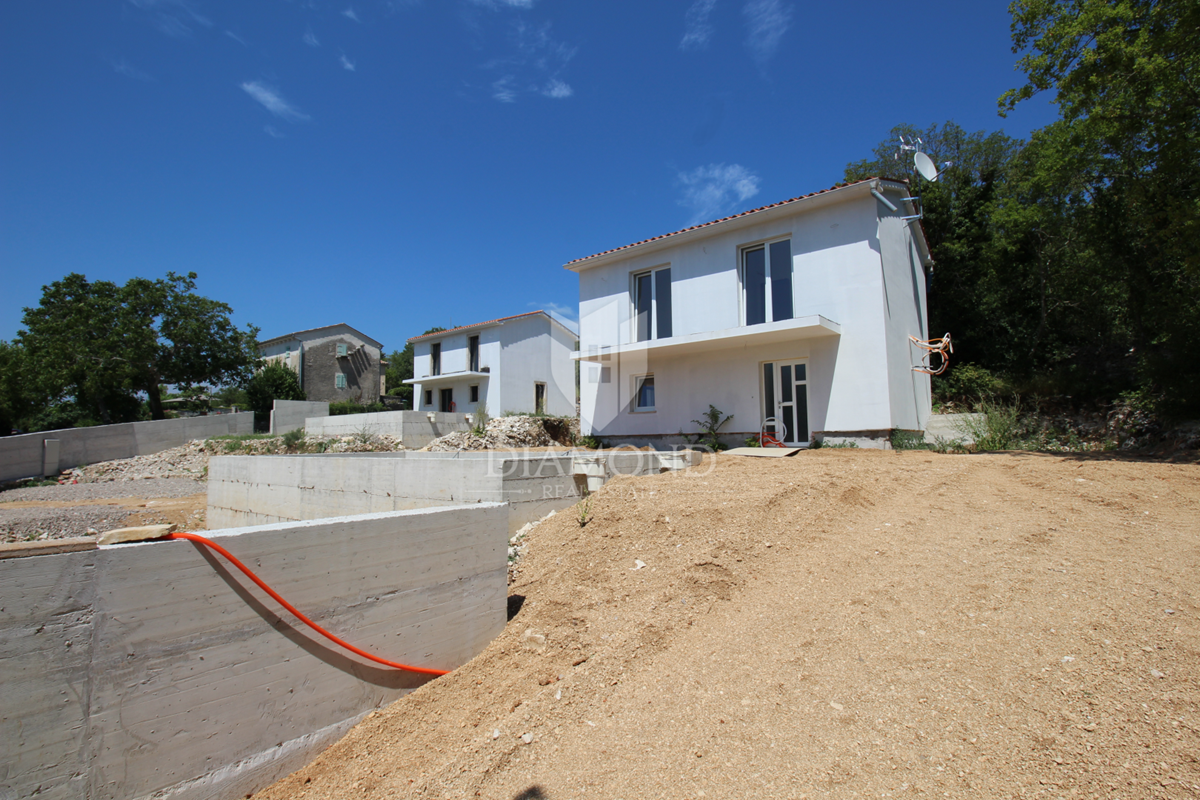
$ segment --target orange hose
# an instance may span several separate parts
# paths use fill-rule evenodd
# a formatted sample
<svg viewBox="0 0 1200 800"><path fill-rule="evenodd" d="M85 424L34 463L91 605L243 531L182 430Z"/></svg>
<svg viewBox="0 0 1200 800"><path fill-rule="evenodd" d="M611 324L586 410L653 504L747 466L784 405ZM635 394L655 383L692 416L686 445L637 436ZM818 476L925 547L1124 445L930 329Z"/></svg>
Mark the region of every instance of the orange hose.
<svg viewBox="0 0 1200 800"><path fill-rule="evenodd" d="M350 644L321 627L302 613L271 588L252 571L224 548L211 540L193 533L179 532L170 534L165 538L174 539L189 540L206 546L220 554L242 572L260 588L268 594L297 618L318 633L346 649L368 660L396 669L436 676L445 675L449 671L411 666L381 658Z"/></svg>

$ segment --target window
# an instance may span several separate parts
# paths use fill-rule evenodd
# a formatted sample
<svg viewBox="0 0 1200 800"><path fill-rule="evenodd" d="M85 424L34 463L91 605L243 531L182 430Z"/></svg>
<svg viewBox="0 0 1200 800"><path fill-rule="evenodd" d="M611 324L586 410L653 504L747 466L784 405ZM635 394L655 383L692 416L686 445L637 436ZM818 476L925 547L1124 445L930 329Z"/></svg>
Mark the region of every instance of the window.
<svg viewBox="0 0 1200 800"><path fill-rule="evenodd" d="M433 403L433 390L424 390L424 406L431 406Z"/></svg>
<svg viewBox="0 0 1200 800"><path fill-rule="evenodd" d="M441 342L431 343L431 367L430 376L437 376L441 374Z"/></svg>
<svg viewBox="0 0 1200 800"><path fill-rule="evenodd" d="M472 385L469 387L470 391L470 402L475 403L479 401L479 385Z"/></svg>
<svg viewBox="0 0 1200 800"><path fill-rule="evenodd" d="M338 343L336 346L336 357L341 358L346 357L348 353L348 348L347 344L343 343Z"/></svg>
<svg viewBox="0 0 1200 800"><path fill-rule="evenodd" d="M479 372L479 335L469 337L468 342L469 371L474 372Z"/></svg>
<svg viewBox="0 0 1200 800"><path fill-rule="evenodd" d="M633 294L635 321L635 341L647 341L653 339L668 338L672 336L671 287L670 268L668 267L633 275Z"/></svg>
<svg viewBox="0 0 1200 800"><path fill-rule="evenodd" d="M347 385L346 375L342 373L337 373L335 376L335 387L338 389L345 389Z"/></svg>
<svg viewBox="0 0 1200 800"><path fill-rule="evenodd" d="M535 413L540 414L545 414L546 410L546 383L535 383Z"/></svg>
<svg viewBox="0 0 1200 800"><path fill-rule="evenodd" d="M742 266L741 271L745 325L752 325L772 321L788 320L793 317L792 263L789 238L744 249L742 253Z"/></svg>
<svg viewBox="0 0 1200 800"><path fill-rule="evenodd" d="M453 399L453 388L444 388L440 390L440 411L446 413L456 412L456 405Z"/></svg>
<svg viewBox="0 0 1200 800"><path fill-rule="evenodd" d="M653 375L635 377L635 388L634 395L633 410L638 412L655 410L655 388Z"/></svg>

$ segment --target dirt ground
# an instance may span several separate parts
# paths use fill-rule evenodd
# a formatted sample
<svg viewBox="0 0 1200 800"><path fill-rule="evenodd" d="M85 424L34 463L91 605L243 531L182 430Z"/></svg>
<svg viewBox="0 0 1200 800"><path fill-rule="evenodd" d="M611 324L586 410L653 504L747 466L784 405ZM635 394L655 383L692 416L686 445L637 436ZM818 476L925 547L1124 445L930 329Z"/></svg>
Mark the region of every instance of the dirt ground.
<svg viewBox="0 0 1200 800"><path fill-rule="evenodd" d="M1116 457L817 450L786 459L721 457L683 474L616 479L593 496L588 524L581 528L578 513L561 513L534 530L510 593L511 622L479 657L372 715L310 765L257 795L256 799L441 798L961 797L1200 798L1200 583L1200 466Z"/></svg>

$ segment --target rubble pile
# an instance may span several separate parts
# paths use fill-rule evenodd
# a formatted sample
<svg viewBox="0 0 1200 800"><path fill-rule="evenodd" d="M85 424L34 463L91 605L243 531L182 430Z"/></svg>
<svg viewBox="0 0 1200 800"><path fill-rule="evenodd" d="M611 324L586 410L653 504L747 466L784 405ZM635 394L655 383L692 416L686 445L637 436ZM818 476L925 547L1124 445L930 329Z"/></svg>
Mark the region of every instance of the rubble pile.
<svg viewBox="0 0 1200 800"><path fill-rule="evenodd" d="M400 451L404 449L399 437L383 434L355 434L346 436L302 438L289 447L282 436L252 439L224 438L191 441L181 446L150 454L74 468L64 473L60 479L60 483L89 483L138 480L158 478L189 478L202 481L206 479L209 458L214 455L260 455L302 453L343 453Z"/></svg>
<svg viewBox="0 0 1200 800"><path fill-rule="evenodd" d="M471 432L455 432L434 441L421 450L436 452L452 452L468 450L514 449L528 447L543 447L558 444L547 431L543 418L528 416L505 416L488 420L485 435L479 436Z"/></svg>

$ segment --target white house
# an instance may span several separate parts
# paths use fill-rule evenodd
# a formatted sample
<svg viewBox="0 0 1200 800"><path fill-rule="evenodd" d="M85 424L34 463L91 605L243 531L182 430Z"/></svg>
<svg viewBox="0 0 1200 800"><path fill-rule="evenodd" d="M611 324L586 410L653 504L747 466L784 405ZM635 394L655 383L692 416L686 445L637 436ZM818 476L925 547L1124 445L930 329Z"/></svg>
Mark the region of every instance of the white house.
<svg viewBox="0 0 1200 800"><path fill-rule="evenodd" d="M411 338L414 349L414 378L404 382L414 386L414 410L471 413L484 403L490 415L498 415L505 412L542 413L557 416L574 416L576 412L575 367L572 356L578 336L567 324L541 310Z"/></svg>
<svg viewBox="0 0 1200 800"><path fill-rule="evenodd" d="M782 421L774 430L789 444L804 446L816 439L885 447L892 430L923 430L931 409L930 376L912 368L920 363L920 351L908 338L927 339L926 272L932 260L905 183L875 178L810 194L569 262L565 267L579 274L580 297L581 433L604 437L608 443L670 444L699 429L695 421L712 405L734 418L720 430L730 445L759 433L768 417Z"/></svg>

